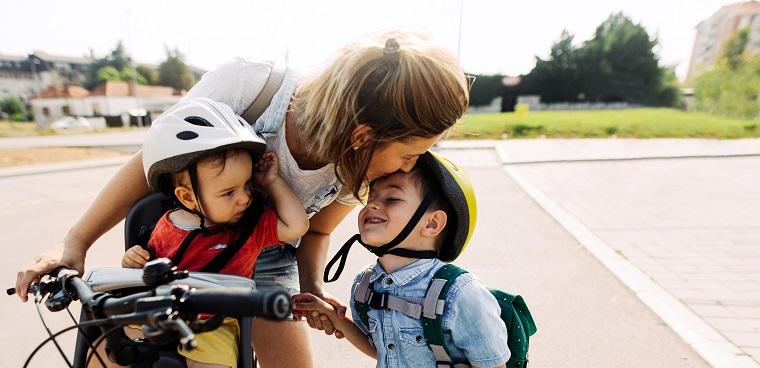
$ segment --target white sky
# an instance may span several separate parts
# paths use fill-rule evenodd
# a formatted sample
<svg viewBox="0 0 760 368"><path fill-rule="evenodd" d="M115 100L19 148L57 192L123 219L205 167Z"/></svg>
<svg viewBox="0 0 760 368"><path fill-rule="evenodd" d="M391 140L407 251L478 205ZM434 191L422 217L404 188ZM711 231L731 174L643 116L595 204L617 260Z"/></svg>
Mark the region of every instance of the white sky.
<svg viewBox="0 0 760 368"><path fill-rule="evenodd" d="M288 49L291 66L306 70L323 62L342 44L369 32L395 27L404 27L428 32L434 40L457 53L460 0L358 0L348 1L326 0L213 1L165 0L152 1L68 0L16 1L4 0L0 8L0 53L24 55L36 49L60 55L77 56L87 54L91 47L99 57L111 50L120 38L139 62L158 63L165 57L164 46L178 47L189 63L207 69L235 56L281 58ZM536 55L545 56L563 29L568 29L579 43L590 38L596 27L612 12L621 11L646 27L651 35L657 35L660 41L658 53L665 64L676 65L679 78L685 76L698 22L710 16L722 6L735 2L730 0L542 0L524 1L502 0L463 0L463 23L461 45L461 64L470 73L526 74L534 65Z"/></svg>

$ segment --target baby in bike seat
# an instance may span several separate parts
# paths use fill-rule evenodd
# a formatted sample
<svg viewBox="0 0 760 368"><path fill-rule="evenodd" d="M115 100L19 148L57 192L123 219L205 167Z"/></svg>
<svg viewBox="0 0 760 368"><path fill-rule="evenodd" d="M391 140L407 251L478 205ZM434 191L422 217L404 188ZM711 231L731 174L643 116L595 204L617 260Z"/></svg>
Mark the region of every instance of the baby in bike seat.
<svg viewBox="0 0 760 368"><path fill-rule="evenodd" d="M142 268L149 259L168 257L178 268L190 271L209 272L251 277L257 257L265 247L300 238L308 229L308 220L304 208L286 182L280 177L277 157L271 152L265 153L266 144L241 117L237 116L227 105L204 98L197 98L181 102L162 115L147 132L143 146L143 165L150 188L174 198L179 207L164 213L154 228L147 245L137 245L128 249L122 260L122 267ZM218 329L196 335L198 347L190 351L179 351L186 359L189 367L237 367L239 327L235 319L227 318ZM263 196L255 195L254 190L262 191L270 198L271 206L266 205Z"/></svg>

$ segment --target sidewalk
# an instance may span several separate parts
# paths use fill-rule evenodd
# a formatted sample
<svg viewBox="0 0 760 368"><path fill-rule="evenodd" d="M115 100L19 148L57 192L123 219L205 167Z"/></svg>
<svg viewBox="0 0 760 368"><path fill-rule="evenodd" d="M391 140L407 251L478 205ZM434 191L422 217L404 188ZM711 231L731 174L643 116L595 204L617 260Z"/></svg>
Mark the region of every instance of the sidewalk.
<svg viewBox="0 0 760 368"><path fill-rule="evenodd" d="M594 367L710 367L693 350L590 254L564 229L528 196L502 169L496 153L491 149L462 150L458 149L442 149L442 153L466 169L477 190L478 208L478 223L472 242L456 263L477 275L484 284L521 294L528 304L538 325L538 332L531 340L531 366L561 368ZM318 367L363 367L372 365L370 360L354 350L346 342L314 332L312 338ZM344 274L338 282L327 285L327 291L347 301L352 275L373 259L369 253L358 247L351 252ZM329 255L334 254L347 238L355 233L355 211L333 233Z"/></svg>
<svg viewBox="0 0 760 368"><path fill-rule="evenodd" d="M466 169L478 189L479 223L473 242L458 263L478 274L485 283L524 294L536 317L540 332L531 342L532 365L558 367L648 365L674 367L760 367L760 227L757 223L760 213L760 140L717 141L711 140L608 140L444 141L439 149ZM341 341L315 333L314 344L318 362L332 362L335 356L345 357L345 367L366 366L370 362ZM129 138L121 132L102 140L93 137L65 139L54 144L121 142L137 139L134 131ZM330 255L355 231L355 219L346 219L334 233ZM372 258L360 251L353 251L346 275L356 271ZM349 279L328 286L328 291L346 300ZM88 170L87 162L67 164L69 169ZM27 167L25 175L52 169ZM10 184L9 188L23 187L23 183ZM110 173L113 168L92 169Z"/></svg>

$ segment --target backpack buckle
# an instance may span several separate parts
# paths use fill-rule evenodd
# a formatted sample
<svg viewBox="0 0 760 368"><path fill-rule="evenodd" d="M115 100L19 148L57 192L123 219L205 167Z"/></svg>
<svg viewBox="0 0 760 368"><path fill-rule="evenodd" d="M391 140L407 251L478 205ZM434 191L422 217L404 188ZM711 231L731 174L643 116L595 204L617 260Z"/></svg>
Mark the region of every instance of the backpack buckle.
<svg viewBox="0 0 760 368"><path fill-rule="evenodd" d="M377 293L371 290L367 304L374 309L387 309L388 303L387 293Z"/></svg>

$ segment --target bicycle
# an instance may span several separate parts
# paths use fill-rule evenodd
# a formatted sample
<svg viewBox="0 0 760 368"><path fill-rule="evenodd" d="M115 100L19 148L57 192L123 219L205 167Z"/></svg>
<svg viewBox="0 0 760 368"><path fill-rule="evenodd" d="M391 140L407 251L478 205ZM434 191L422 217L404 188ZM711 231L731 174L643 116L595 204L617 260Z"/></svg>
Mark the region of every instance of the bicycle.
<svg viewBox="0 0 760 368"><path fill-rule="evenodd" d="M251 279L229 275L180 271L166 258L149 261L143 269L101 268L93 270L82 280L77 272L63 267L45 276L30 288L38 309L43 300L48 310L55 312L67 309L74 300L79 300L82 306L81 319L72 326L53 333L47 327L40 312L40 317L49 335L28 357L23 367L28 366L35 354L49 342L53 342L69 367L87 367L94 356L104 367L106 363L96 350L105 340L107 358L117 364L134 367L154 367L169 368L185 366L184 358L175 352L177 343L186 349L195 348L195 333L210 331L220 326L224 315L237 317L241 326L240 347L238 366L248 368L255 366L255 359L251 345L251 323L254 316L282 320L290 314L290 296L282 290L258 291ZM78 329L73 364L55 340L57 336L74 329ZM132 339L125 335L124 325L142 325L144 338ZM200 319L198 314L216 314L209 319ZM15 289L7 289L9 295L15 294Z"/></svg>

